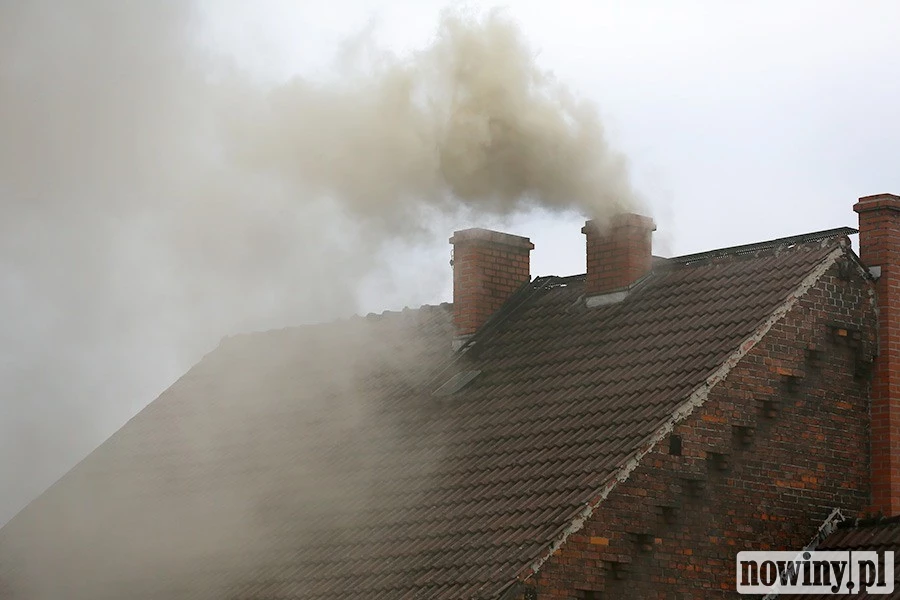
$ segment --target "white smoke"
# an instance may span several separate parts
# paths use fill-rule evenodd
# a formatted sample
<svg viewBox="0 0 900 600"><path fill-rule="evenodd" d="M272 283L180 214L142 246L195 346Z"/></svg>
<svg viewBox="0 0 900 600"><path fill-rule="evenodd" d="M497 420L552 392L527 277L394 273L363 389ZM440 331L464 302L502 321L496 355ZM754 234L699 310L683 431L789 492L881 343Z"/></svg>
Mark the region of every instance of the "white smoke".
<svg viewBox="0 0 900 600"><path fill-rule="evenodd" d="M0 312L0 454L17 458L0 464L0 522L86 452L226 334L330 318L355 311L357 283L379 266L380 247L427 233L431 217L461 209L487 214L509 214L529 206L579 211L600 219L635 202L623 158L608 147L596 110L536 66L534 53L516 27L497 13L475 18L445 13L431 45L401 58L378 48L367 33L349 41L328 82L299 79L268 89L196 47L198 17L189 4L178 0L146 2L16 0L0 3Z"/></svg>

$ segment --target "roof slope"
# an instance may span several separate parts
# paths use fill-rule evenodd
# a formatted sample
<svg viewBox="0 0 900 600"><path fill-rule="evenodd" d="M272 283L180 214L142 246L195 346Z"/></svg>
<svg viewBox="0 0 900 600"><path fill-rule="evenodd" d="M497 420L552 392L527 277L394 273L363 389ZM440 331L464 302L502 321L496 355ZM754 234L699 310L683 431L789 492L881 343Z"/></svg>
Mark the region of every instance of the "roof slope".
<svg viewBox="0 0 900 600"><path fill-rule="evenodd" d="M52 597L55 589L69 598L167 598L440 598L492 598L547 549L619 467L836 246L835 239L669 262L658 268L618 304L586 309L583 299L583 277L537 279L515 298L518 306L461 356L450 353L451 325L447 305L338 323L231 337L0 532L0 598ZM478 370L481 374L454 395L436 397L432 392L461 370Z"/></svg>

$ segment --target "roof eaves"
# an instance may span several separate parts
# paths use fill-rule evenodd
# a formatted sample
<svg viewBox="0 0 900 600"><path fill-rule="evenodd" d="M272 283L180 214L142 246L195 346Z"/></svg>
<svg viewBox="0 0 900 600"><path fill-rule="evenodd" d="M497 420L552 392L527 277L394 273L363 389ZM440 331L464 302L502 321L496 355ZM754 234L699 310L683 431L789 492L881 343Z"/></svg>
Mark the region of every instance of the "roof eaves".
<svg viewBox="0 0 900 600"><path fill-rule="evenodd" d="M839 258L845 255L845 247L841 244L836 247L811 269L789 295L728 357L681 403L667 420L645 439L644 443L604 482L593 500L577 510L545 551L529 564L522 568L515 578L520 581L539 571L545 562L568 540L569 536L581 530L587 521L618 484L626 481L648 453L673 430L674 426L690 416L695 410L704 404L713 388L726 378L739 361L759 343L777 322L783 318Z"/></svg>

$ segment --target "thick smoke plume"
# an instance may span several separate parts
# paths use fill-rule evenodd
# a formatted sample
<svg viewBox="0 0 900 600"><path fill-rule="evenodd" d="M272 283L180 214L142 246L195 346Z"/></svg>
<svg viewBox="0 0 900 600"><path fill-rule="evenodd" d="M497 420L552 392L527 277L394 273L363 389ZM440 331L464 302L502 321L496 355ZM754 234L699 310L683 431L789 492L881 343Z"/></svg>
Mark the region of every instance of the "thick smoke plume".
<svg viewBox="0 0 900 600"><path fill-rule="evenodd" d="M609 149L593 105L580 101L535 64L534 55L515 26L495 13L479 22L449 14L442 19L433 45L402 60L380 51L366 34L348 45L333 82L323 83L298 79L272 92L256 110L248 111L233 131L239 164L272 174L297 189L332 197L356 216L405 227L427 206L451 209L460 203L484 212L512 212L530 201L547 208L578 209L600 219L633 200L622 157Z"/></svg>
<svg viewBox="0 0 900 600"><path fill-rule="evenodd" d="M600 220L635 202L622 157L609 148L594 106L576 97L535 64L535 53L512 23L496 13L478 18L445 13L430 46L400 58L380 49L367 32L347 41L331 75L323 80L297 79L275 87L263 87L196 45L202 16L180 0L146 2L14 0L0 3L0 314L0 520L4 521L117 428L227 334L329 319L356 311L359 281L382 267L386 245L431 234L431 219L463 210L486 214L508 214L534 206L579 211Z"/></svg>

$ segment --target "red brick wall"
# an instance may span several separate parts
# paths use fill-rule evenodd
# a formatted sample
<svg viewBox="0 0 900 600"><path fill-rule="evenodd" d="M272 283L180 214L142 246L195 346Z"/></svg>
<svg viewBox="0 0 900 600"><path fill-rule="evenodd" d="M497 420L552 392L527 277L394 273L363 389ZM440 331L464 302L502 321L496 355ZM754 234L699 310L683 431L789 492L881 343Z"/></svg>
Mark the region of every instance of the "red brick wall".
<svg viewBox="0 0 900 600"><path fill-rule="evenodd" d="M873 512L881 512L889 516L900 515L900 197L884 194L862 198L853 208L859 213L860 233L860 257L867 266L880 266L881 274L876 283L879 313L879 355L876 360L872 390L872 462Z"/></svg>
<svg viewBox="0 0 900 600"><path fill-rule="evenodd" d="M647 455L627 480L616 487L579 532L575 533L526 583L522 598L689 598L734 597L734 560L739 549L797 549L809 542L832 509L839 508L853 516L869 503L867 359L871 360L875 322L867 283L854 273L849 281L840 277L840 269L833 267L712 391L705 404L672 431L682 437L682 456L669 455L669 436ZM612 563L626 565L626 571L617 579ZM715 455L723 456L726 462L720 471ZM598 595L583 594L577 590L594 590ZM694 477L701 485L688 483Z"/></svg>
<svg viewBox="0 0 900 600"><path fill-rule="evenodd" d="M458 336L473 334L523 284L530 280L530 251L535 247L528 238L482 229L470 229L456 232L450 241L454 246L453 271L454 297L454 321Z"/></svg>
<svg viewBox="0 0 900 600"><path fill-rule="evenodd" d="M594 221L588 221L582 230L586 237L586 294L593 295L607 293L630 285L649 272L652 266L652 232L656 228L651 218L633 214L623 214L614 218L607 230L601 230Z"/></svg>

